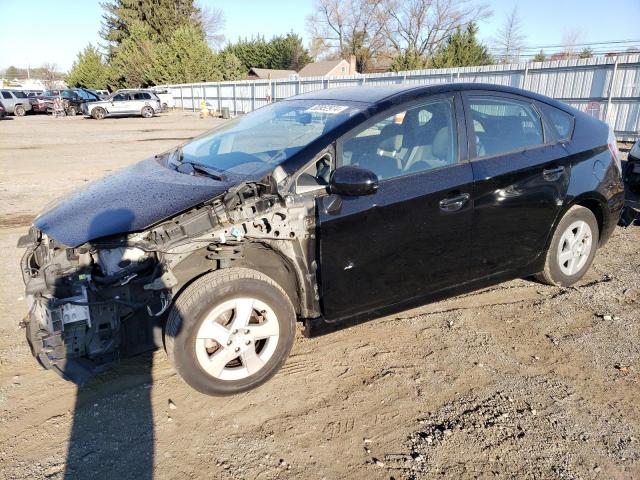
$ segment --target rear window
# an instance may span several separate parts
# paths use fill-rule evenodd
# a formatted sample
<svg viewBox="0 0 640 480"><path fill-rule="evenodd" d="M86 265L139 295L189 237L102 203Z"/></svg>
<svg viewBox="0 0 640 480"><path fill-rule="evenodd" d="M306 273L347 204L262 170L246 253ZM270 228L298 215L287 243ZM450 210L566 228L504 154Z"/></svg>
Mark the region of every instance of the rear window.
<svg viewBox="0 0 640 480"><path fill-rule="evenodd" d="M571 138L575 121L573 116L559 109L543 103L540 103L538 106L545 118L552 128L551 129L551 133L555 140L567 140Z"/></svg>

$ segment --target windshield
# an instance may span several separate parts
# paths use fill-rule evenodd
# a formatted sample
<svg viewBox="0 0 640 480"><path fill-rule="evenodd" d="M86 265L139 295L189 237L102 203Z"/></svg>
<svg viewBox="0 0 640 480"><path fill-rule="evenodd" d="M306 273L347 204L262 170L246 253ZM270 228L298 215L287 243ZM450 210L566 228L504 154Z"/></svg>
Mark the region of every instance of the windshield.
<svg viewBox="0 0 640 480"><path fill-rule="evenodd" d="M203 165L220 171L243 175L264 173L285 161L308 144L339 125L360 111L361 107L348 102L338 102L327 100L295 100L272 104L232 120L216 130L207 133L182 146L180 161Z"/></svg>

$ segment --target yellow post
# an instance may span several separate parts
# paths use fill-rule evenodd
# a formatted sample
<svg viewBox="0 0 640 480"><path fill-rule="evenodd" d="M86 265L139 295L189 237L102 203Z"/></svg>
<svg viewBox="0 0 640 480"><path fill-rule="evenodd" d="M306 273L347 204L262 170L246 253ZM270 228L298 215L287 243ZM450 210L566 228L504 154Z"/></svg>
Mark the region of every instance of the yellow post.
<svg viewBox="0 0 640 480"><path fill-rule="evenodd" d="M204 118L208 117L210 113L205 100L203 98L200 103L200 118Z"/></svg>

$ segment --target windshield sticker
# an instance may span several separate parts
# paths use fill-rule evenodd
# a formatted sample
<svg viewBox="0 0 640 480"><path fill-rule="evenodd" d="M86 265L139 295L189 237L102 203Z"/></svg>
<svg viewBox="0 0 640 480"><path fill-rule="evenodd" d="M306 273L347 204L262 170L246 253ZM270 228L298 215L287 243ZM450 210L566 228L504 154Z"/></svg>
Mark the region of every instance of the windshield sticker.
<svg viewBox="0 0 640 480"><path fill-rule="evenodd" d="M314 105L304 111L307 113L315 113L336 114L342 112L348 108L348 106L328 104L324 105Z"/></svg>

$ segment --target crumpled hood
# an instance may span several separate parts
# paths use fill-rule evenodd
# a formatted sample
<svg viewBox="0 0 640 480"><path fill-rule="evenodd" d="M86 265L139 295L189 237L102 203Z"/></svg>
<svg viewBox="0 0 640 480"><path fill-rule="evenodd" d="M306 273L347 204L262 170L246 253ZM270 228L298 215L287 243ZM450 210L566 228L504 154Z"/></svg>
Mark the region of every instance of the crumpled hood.
<svg viewBox="0 0 640 480"><path fill-rule="evenodd" d="M167 167L159 160L152 158L137 163L88 184L52 204L35 219L34 225L50 237L71 248L101 237L143 230L156 223L222 194L237 182L229 181L223 182L204 176L193 176L181 173Z"/></svg>

